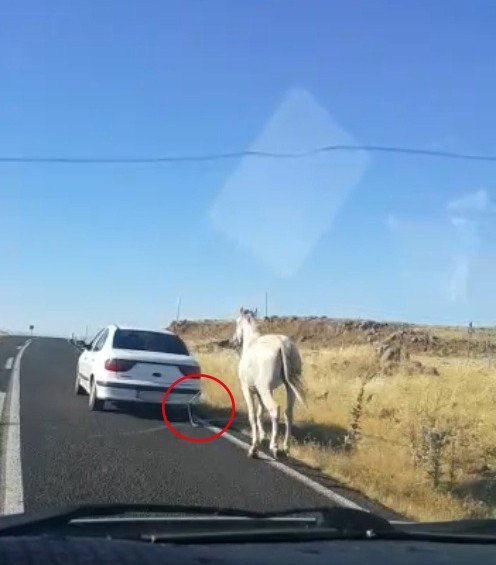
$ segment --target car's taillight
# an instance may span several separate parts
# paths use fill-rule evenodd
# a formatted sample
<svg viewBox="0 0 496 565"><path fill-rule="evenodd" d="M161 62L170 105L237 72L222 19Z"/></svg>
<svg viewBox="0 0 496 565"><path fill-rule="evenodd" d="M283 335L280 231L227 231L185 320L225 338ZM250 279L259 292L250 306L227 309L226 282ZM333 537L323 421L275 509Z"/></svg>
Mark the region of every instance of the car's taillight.
<svg viewBox="0 0 496 565"><path fill-rule="evenodd" d="M135 361L111 358L105 361L105 369L109 371L116 372L125 372L130 370L136 363Z"/></svg>
<svg viewBox="0 0 496 565"><path fill-rule="evenodd" d="M199 366L193 366L183 365L179 367L179 368L183 376L197 374L201 372L201 370ZM191 377L194 378L201 378L199 377Z"/></svg>

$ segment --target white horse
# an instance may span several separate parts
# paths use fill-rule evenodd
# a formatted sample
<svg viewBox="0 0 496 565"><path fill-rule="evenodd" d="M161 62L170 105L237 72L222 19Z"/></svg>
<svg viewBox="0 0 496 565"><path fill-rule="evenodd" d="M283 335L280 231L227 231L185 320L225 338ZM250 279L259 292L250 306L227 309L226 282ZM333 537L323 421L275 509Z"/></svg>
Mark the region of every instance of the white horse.
<svg viewBox="0 0 496 565"><path fill-rule="evenodd" d="M301 358L296 345L285 335L261 335L258 330L253 312L241 308L240 315L236 321L236 329L232 339L234 345L242 348L238 372L242 390L247 405L252 437L252 442L249 452L249 457L256 457L260 442L266 438L262 422L263 407L267 410L270 416L272 424L272 432L270 442L270 449L274 457L277 458L277 444L279 407L273 397L273 391L283 384L286 390L287 402L284 414L285 424L285 434L283 451L287 453L292 424L295 398L304 403L301 381Z"/></svg>

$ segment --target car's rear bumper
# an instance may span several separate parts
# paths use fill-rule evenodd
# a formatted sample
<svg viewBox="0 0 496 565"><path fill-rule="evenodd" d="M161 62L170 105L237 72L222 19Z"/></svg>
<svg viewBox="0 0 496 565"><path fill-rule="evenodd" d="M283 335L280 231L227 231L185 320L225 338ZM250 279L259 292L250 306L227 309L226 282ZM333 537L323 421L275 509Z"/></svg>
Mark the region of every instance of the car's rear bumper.
<svg viewBox="0 0 496 565"><path fill-rule="evenodd" d="M161 404L164 398L167 388L143 384L121 383L109 382L97 380L96 384L98 398L105 400L116 401ZM182 387L176 386L171 392L167 399L167 404L187 404L193 400L200 392L200 388Z"/></svg>

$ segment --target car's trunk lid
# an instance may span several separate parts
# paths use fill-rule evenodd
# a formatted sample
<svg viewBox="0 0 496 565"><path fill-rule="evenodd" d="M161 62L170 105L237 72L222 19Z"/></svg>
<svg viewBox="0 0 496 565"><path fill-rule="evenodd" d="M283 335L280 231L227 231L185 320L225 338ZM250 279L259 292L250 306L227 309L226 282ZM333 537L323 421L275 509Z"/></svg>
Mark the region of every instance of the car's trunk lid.
<svg viewBox="0 0 496 565"><path fill-rule="evenodd" d="M125 360L134 361L135 365L127 372L132 379L158 386L168 387L175 381L185 375L201 372L198 362L192 356L166 353L120 349L114 349L114 357L120 359ZM190 379L185 379L179 386L182 388L193 388L198 389L199 385L198 380Z"/></svg>

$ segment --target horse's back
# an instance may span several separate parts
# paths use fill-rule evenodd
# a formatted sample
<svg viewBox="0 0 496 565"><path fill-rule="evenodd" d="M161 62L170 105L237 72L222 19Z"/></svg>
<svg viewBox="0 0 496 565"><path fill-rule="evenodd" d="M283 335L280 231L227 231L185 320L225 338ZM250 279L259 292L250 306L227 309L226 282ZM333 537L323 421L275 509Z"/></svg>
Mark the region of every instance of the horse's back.
<svg viewBox="0 0 496 565"><path fill-rule="evenodd" d="M297 348L291 339L286 336L278 334L268 334L259 337L242 356L240 363L240 376L251 386L256 386L261 383L270 383L270 389L279 386L284 381L283 368L283 361L281 355L281 350L283 347L288 367L291 374L299 374L301 371L301 359Z"/></svg>

